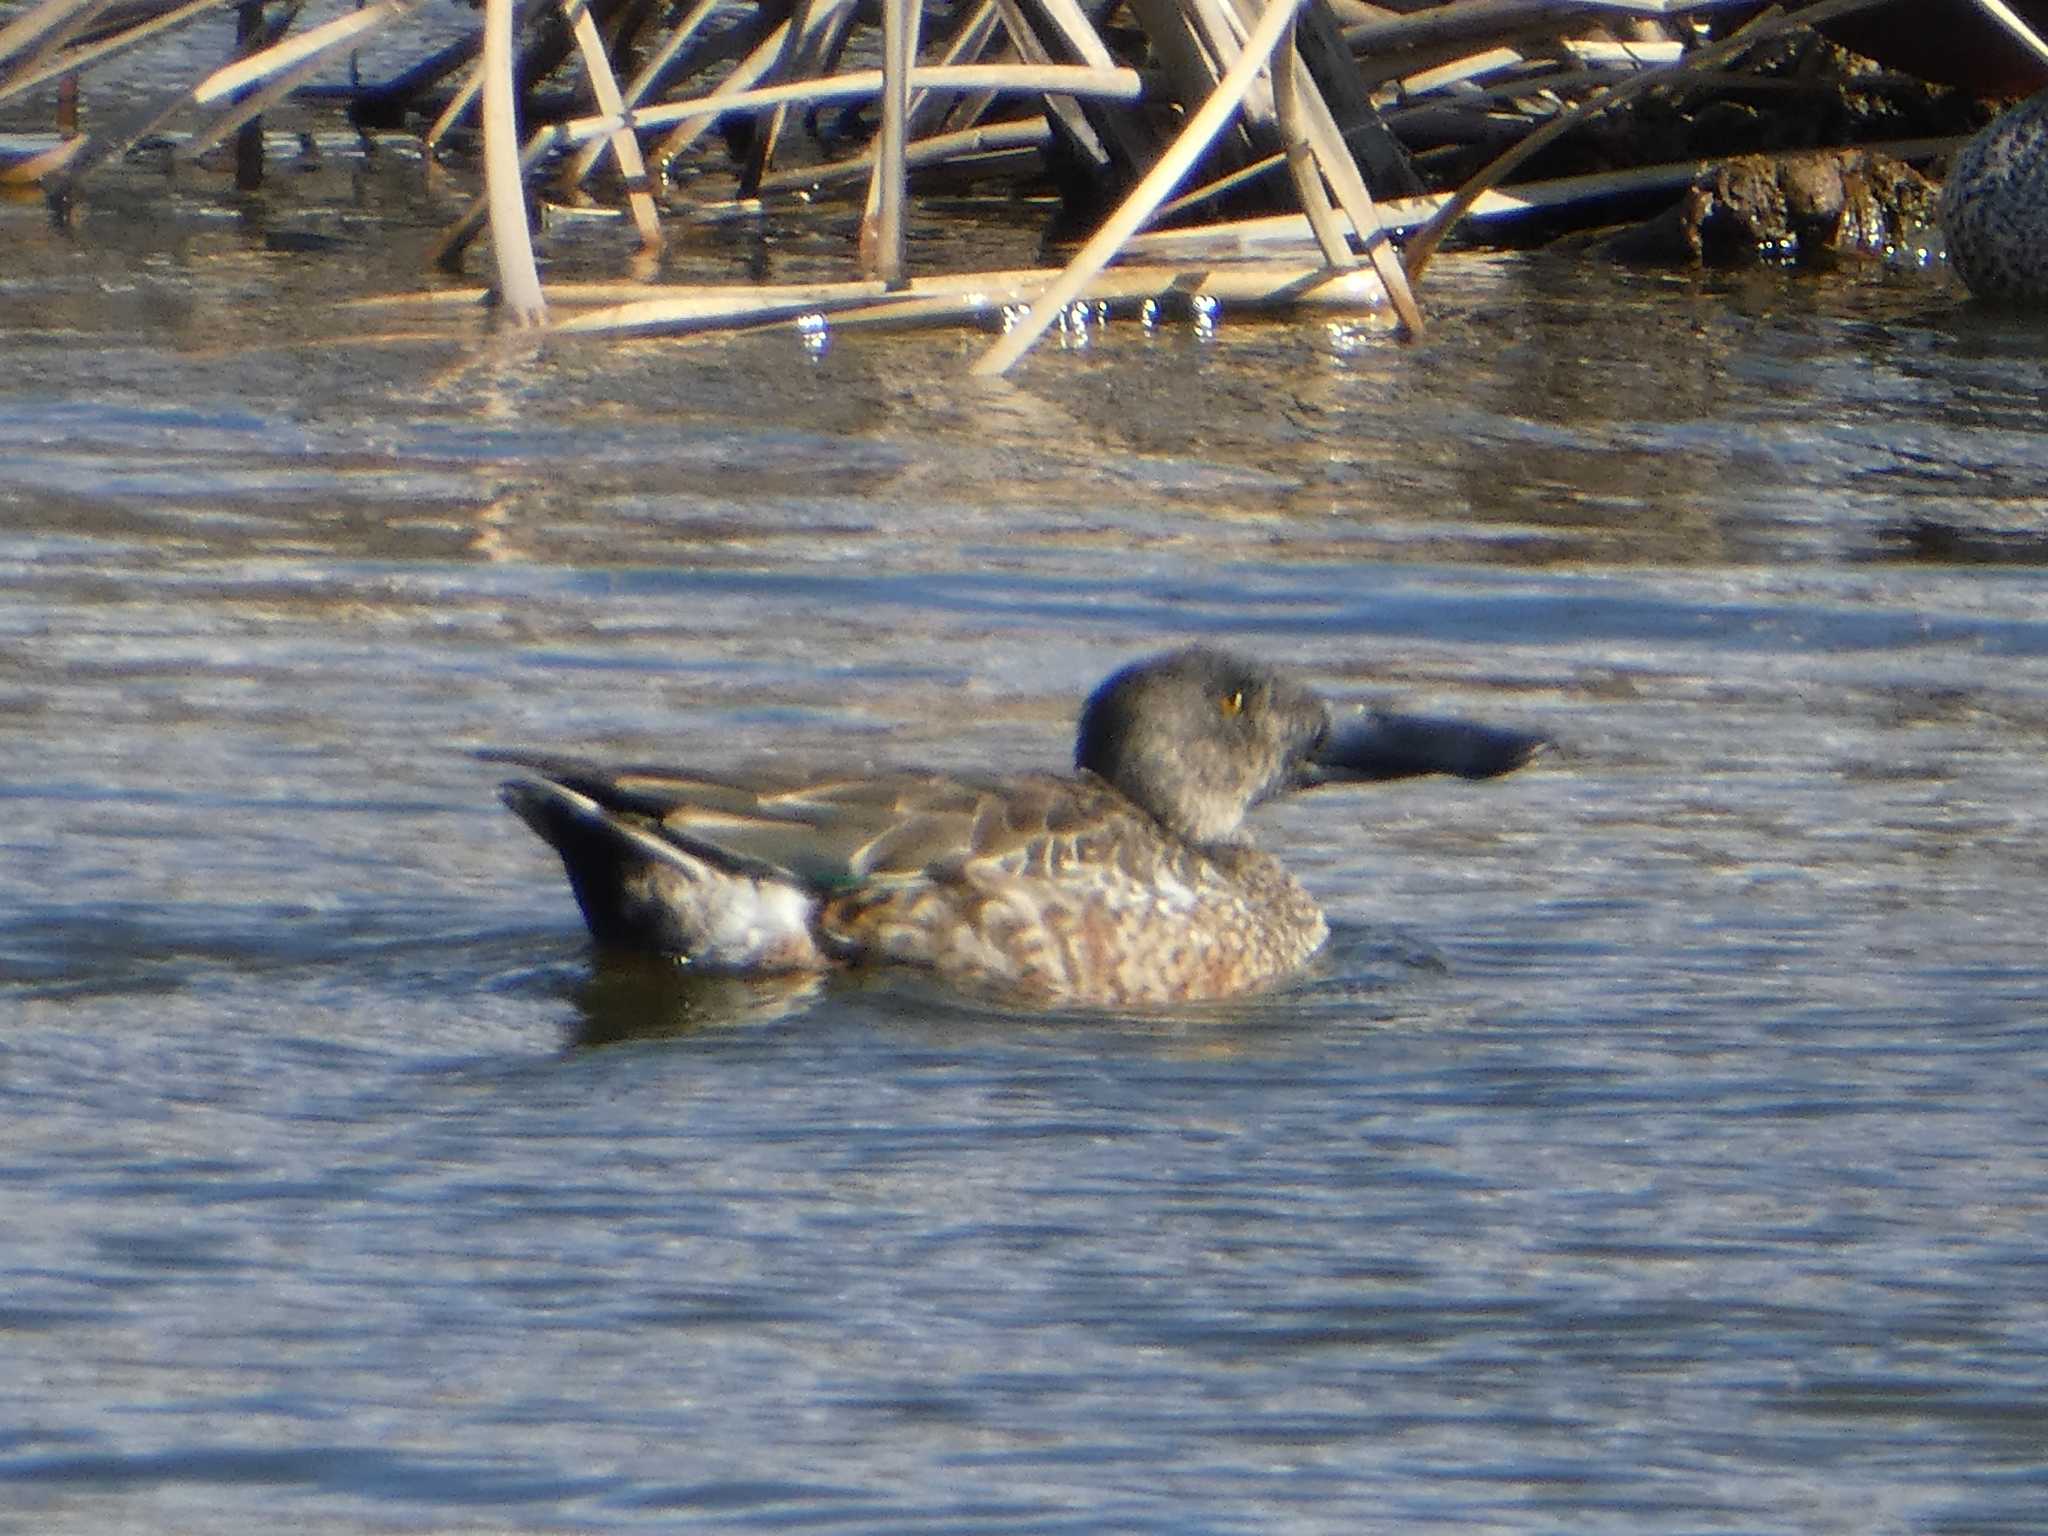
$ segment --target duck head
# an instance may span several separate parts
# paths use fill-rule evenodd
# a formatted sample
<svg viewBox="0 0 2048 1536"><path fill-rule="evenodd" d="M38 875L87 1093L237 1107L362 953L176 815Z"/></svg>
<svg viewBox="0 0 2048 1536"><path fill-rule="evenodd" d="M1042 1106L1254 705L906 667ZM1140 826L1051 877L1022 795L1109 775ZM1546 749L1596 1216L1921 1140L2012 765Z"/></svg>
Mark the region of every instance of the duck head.
<svg viewBox="0 0 2048 1536"><path fill-rule="evenodd" d="M1278 795L1325 784L1380 781L1431 773L1486 779L1519 767L1548 744L1542 736L1465 722L1369 711L1338 721L1314 690L1279 672L1219 648L1195 646L1139 661L1115 673L1095 690L1082 709L1077 735L1075 766L1102 778L1173 833L1198 846L1242 841L1244 817L1253 807Z"/></svg>

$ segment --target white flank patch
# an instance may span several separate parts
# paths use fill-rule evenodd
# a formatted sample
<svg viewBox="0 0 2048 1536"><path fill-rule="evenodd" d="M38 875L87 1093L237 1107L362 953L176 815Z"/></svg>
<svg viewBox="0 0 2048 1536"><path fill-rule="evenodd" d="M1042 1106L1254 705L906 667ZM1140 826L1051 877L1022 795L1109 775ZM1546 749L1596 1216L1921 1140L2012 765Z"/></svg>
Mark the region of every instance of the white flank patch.
<svg viewBox="0 0 2048 1536"><path fill-rule="evenodd" d="M793 952L807 951L812 947L811 928L815 902L804 891L780 882L733 877L716 877L699 882L702 947L696 958L716 966L740 968L787 963Z"/></svg>

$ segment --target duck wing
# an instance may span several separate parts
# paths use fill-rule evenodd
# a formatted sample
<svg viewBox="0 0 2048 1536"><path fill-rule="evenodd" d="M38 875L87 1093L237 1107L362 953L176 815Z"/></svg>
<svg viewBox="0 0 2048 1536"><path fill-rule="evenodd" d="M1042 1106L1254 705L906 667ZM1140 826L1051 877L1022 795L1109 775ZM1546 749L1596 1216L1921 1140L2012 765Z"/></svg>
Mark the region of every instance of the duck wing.
<svg viewBox="0 0 2048 1536"><path fill-rule="evenodd" d="M1047 775L976 779L929 773L899 772L807 778L727 777L653 767L607 768L569 757L492 750L482 757L525 769L547 783L569 789L642 836L659 839L733 873L785 881L822 894L868 884L949 878L971 862L1015 863L1049 838L1073 835L1121 807L1121 800L1092 782Z"/></svg>

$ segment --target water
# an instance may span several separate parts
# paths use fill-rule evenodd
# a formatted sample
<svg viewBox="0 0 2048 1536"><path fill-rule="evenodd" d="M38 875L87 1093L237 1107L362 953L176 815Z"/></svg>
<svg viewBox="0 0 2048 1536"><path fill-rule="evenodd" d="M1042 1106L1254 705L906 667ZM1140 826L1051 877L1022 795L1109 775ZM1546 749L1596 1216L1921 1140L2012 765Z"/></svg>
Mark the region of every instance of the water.
<svg viewBox="0 0 2048 1536"><path fill-rule="evenodd" d="M2048 1497L2048 1108L2042 766L2048 723L2043 332L1976 314L1930 274L1699 281L1468 257L1440 269L1425 347L1312 321L1107 329L990 387L962 381L980 336L553 345L371 344L414 322L336 309L352 293L413 287L435 197L399 168L339 160L233 210L212 184L107 184L68 234L7 206L0 416L0 1527L43 1533L727 1530L2035 1533ZM1503 783L1330 792L1260 814L1260 833L1326 901L1338 932L1320 969L1277 996L1163 1016L1020 1015L901 979L706 987L593 962L551 856L497 806L475 746L549 746L723 768L762 758L1056 766L1079 695L1120 660L1194 636L1300 666L1332 693L1550 730L1559 752ZM772 269L817 258L800 228L762 246Z"/></svg>

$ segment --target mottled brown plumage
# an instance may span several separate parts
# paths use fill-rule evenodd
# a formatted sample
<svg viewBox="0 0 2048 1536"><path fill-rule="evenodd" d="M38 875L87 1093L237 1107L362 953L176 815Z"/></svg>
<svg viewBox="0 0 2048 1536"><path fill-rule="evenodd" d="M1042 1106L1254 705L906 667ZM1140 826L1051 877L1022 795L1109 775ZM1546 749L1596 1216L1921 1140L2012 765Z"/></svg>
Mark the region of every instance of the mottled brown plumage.
<svg viewBox="0 0 2048 1536"><path fill-rule="evenodd" d="M912 772L747 782L653 769L608 770L544 755L495 753L533 773L504 786L506 802L560 853L588 923L599 943L668 953L697 966L736 970L812 970L844 964L897 963L1045 1002L1145 1006L1228 996L1265 986L1299 969L1328 934L1317 905L1277 861L1249 845L1241 820L1262 799L1320 783L1444 772L1484 778L1520 765L1541 745L1541 738L1455 723L1369 715L1338 731L1321 701L1302 685L1220 651L1196 647L1134 665L1104 683L1083 711L1073 775L955 776Z"/></svg>

